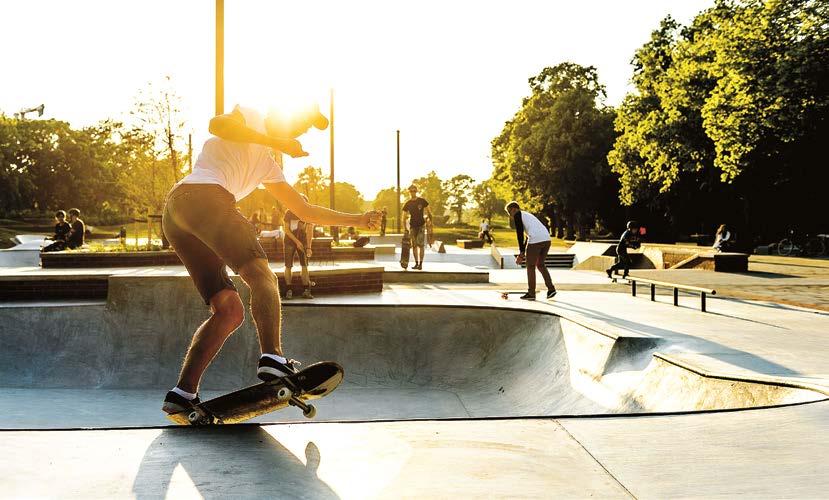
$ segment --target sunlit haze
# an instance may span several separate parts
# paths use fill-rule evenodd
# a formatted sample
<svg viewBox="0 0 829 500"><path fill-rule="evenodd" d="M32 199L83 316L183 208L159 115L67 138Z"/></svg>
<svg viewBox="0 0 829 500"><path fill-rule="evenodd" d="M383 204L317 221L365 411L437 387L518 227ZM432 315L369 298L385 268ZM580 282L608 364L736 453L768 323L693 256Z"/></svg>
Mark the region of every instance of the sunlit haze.
<svg viewBox="0 0 829 500"><path fill-rule="evenodd" d="M225 110L239 103L264 110L280 96L308 95L316 97L327 115L329 88L335 88L336 180L354 183L368 200L380 189L395 184L395 130L401 129L402 183L434 170L444 179L463 172L481 181L491 175L490 141L518 108L527 91L527 79L544 67L567 61L596 66L607 91L609 104L619 103L627 90L632 69L628 61L668 13L684 23L712 2L703 0L675 1L640 0L632 1L392 2L318 1L284 2L227 0L225 7ZM186 107L185 112L197 149L207 136L207 124L214 111L214 2L144 0L140 2L31 0L0 3L0 42L5 49L0 108L6 115L45 102L47 116L80 126L126 115L139 89L169 74ZM311 156L285 163L289 179L308 164L329 169L328 133L313 130L302 140Z"/></svg>

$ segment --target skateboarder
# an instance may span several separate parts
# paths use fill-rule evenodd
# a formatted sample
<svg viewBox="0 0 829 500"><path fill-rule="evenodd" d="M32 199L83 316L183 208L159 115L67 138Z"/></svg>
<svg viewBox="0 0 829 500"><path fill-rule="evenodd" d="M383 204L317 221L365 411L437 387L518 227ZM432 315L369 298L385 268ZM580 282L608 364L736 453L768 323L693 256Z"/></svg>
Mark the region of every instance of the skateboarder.
<svg viewBox="0 0 829 500"><path fill-rule="evenodd" d="M631 260L628 254L628 248L632 248L636 249L641 246L639 238L640 226L638 222L630 220L627 224L627 228L622 235L616 248L617 257L615 264L606 270L608 277L612 279L612 273L623 268L623 278L627 278L631 264Z"/></svg>
<svg viewBox="0 0 829 500"><path fill-rule="evenodd" d="M546 267L545 261L551 245L549 233L547 229L540 220L530 213L521 210L518 202L512 201L506 207L507 212L514 222L520 254L516 259L517 264L526 263L526 267L528 283L528 292L519 298L526 300L535 300L535 293L536 279L535 274L536 268L541 274L547 287L547 299L553 298L557 292ZM525 243L525 232L526 234L526 246Z"/></svg>
<svg viewBox="0 0 829 500"><path fill-rule="evenodd" d="M250 309L256 328L262 353L258 366L258 377L263 380L271 380L295 372L297 363L285 357L281 345L281 314L277 280L257 239L253 226L236 208L236 203L262 184L282 204L302 220L322 225L357 226L375 228L379 222L379 213L348 214L309 204L286 182L281 169L281 153L300 158L307 155L297 138L313 127L327 129L328 121L315 106L300 114L289 116L271 112L266 118L253 109L236 106L231 113L217 116L210 120L209 132L214 136L206 141L191 173L172 188L167 198L163 215L163 229L206 303L210 306L211 315L196 331L185 357L177 385L166 395L162 409L169 414L185 410L198 401L198 388L203 373L225 341L244 321L244 307L237 291L226 271L226 265L231 267L250 289Z"/></svg>
<svg viewBox="0 0 829 500"><path fill-rule="evenodd" d="M431 223L432 219L432 215L428 202L424 199L417 196L418 188L413 183L408 189L411 198L404 204L402 211L406 213L405 220L405 226L409 228L409 235L411 242L411 247L415 262L413 269L422 270L422 265L425 252L425 245L426 237L424 229L427 223Z"/></svg>

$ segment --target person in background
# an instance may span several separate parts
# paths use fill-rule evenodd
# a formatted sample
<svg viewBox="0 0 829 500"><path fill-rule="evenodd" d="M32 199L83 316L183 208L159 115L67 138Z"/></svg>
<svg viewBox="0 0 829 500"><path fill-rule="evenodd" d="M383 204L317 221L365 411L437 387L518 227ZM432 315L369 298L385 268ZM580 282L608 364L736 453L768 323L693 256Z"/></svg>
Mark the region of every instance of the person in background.
<svg viewBox="0 0 829 500"><path fill-rule="evenodd" d="M480 226L479 238L487 243L492 244L493 240L490 231L490 224L486 219L482 219Z"/></svg>
<svg viewBox="0 0 829 500"><path fill-rule="evenodd" d="M721 224L718 228L716 232L715 241L713 247L717 252L722 252L726 251L731 247L732 241L732 233L728 229L725 224Z"/></svg>
<svg viewBox="0 0 829 500"><path fill-rule="evenodd" d="M263 223L261 215L261 209L256 209L253 213L250 219L251 224L254 226L255 231L257 235L261 233L262 227L262 223Z"/></svg>
<svg viewBox="0 0 829 500"><path fill-rule="evenodd" d="M71 229L70 224L66 222L66 212L62 210L56 211L55 218L56 222L54 235L50 239L54 242L42 249L42 252L51 252L64 250L66 247L66 240Z"/></svg>
<svg viewBox="0 0 829 500"><path fill-rule="evenodd" d="M292 269L294 254L298 255L301 268L301 279L304 289L301 298L312 299L310 276L308 266L308 261L312 255L312 245L314 225L306 223L300 219L288 209L284 217L285 227L284 250L284 259L285 267L284 274L286 285L285 300L293 299L292 280ZM307 197L302 193L301 198L307 202Z"/></svg>
<svg viewBox="0 0 829 500"><path fill-rule="evenodd" d="M406 223L404 227L408 227L411 241L411 247L415 262L413 269L422 270L422 266L425 253L425 245L426 241L425 228L427 221L431 224L432 216L428 201L422 198L417 196L418 188L413 183L408 189L411 198L405 203L401 210L407 214Z"/></svg>
<svg viewBox="0 0 829 500"><path fill-rule="evenodd" d="M347 228L346 239L352 240L356 240L359 236L359 234L356 229L352 226Z"/></svg>
<svg viewBox="0 0 829 500"><path fill-rule="evenodd" d="M615 272L623 268L623 278L627 278L631 264L631 260L628 254L628 248L638 249L641 245L639 234L640 232L640 226L638 222L630 220L627 224L627 228L622 235L616 248L617 257L613 266L606 270L608 277L612 279Z"/></svg>
<svg viewBox="0 0 829 500"><path fill-rule="evenodd" d="M386 207L383 207L381 211L380 233L380 236L385 236L386 232L387 222L387 211Z"/></svg>
<svg viewBox="0 0 829 500"><path fill-rule="evenodd" d="M277 206L273 206L271 211L270 220L270 229L273 230L277 229L283 225L283 215L281 210Z"/></svg>
<svg viewBox="0 0 829 500"><path fill-rule="evenodd" d="M547 288L546 298L550 299L554 297L557 292L546 266L546 256L549 251L551 244L550 238L546 228L537 217L530 213L522 210L517 202L513 201L506 205L507 212L514 222L520 252L516 259L516 264L526 263L528 286L528 292L519 298L526 300L535 300L536 292L536 278L535 274L536 270L540 272Z"/></svg>
<svg viewBox="0 0 829 500"><path fill-rule="evenodd" d="M69 219L69 223L71 227L66 239L66 246L71 249L78 248L84 245L85 243L86 228L84 222L80 218L80 210L76 208L73 208L68 211Z"/></svg>

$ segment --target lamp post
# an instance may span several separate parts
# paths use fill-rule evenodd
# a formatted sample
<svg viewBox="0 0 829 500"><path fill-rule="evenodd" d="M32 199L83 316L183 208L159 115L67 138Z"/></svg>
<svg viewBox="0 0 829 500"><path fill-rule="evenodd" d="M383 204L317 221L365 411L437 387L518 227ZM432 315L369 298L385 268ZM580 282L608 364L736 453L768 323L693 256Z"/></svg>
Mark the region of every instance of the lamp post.
<svg viewBox="0 0 829 500"><path fill-rule="evenodd" d="M330 207L333 211L335 208L335 172L334 168L335 163L334 142L334 91L331 87L329 94L329 134L330 156L330 176L329 181L330 203ZM339 240L338 227L332 225L331 230L331 235L335 242Z"/></svg>
<svg viewBox="0 0 829 500"><path fill-rule="evenodd" d="M216 63L215 68L215 114L220 115L224 113L224 83L223 79L224 59L224 0L216 0L215 9L216 9L215 24L216 43L215 50Z"/></svg>
<svg viewBox="0 0 829 500"><path fill-rule="evenodd" d="M401 232L401 206L400 199L401 195L400 178L400 131L396 130L397 142L396 154L397 160L397 219L396 230L399 235Z"/></svg>

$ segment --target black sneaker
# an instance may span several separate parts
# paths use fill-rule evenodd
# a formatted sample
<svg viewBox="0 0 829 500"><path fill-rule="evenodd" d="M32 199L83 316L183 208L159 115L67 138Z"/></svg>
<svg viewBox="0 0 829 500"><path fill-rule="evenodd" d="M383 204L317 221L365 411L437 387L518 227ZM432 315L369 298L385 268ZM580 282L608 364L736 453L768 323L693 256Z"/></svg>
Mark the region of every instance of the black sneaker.
<svg viewBox="0 0 829 500"><path fill-rule="evenodd" d="M301 363L295 360L289 360L285 363L282 363L270 357L262 356L259 361L257 375L260 380L267 382L296 373L298 371L298 367Z"/></svg>
<svg viewBox="0 0 829 500"><path fill-rule="evenodd" d="M551 299L557 294L557 290L554 288L550 290L548 290L546 295L547 299Z"/></svg>
<svg viewBox="0 0 829 500"><path fill-rule="evenodd" d="M533 294L527 293L519 297L521 298L519 299L533 301L535 300L535 295Z"/></svg>
<svg viewBox="0 0 829 500"><path fill-rule="evenodd" d="M606 272L607 275L609 279L611 279L613 278L611 269L607 269Z"/></svg>
<svg viewBox="0 0 829 500"><path fill-rule="evenodd" d="M189 400L175 392L169 391L165 397L162 410L168 414L172 414L192 409L196 405L200 403L200 400L198 396L192 400Z"/></svg>

